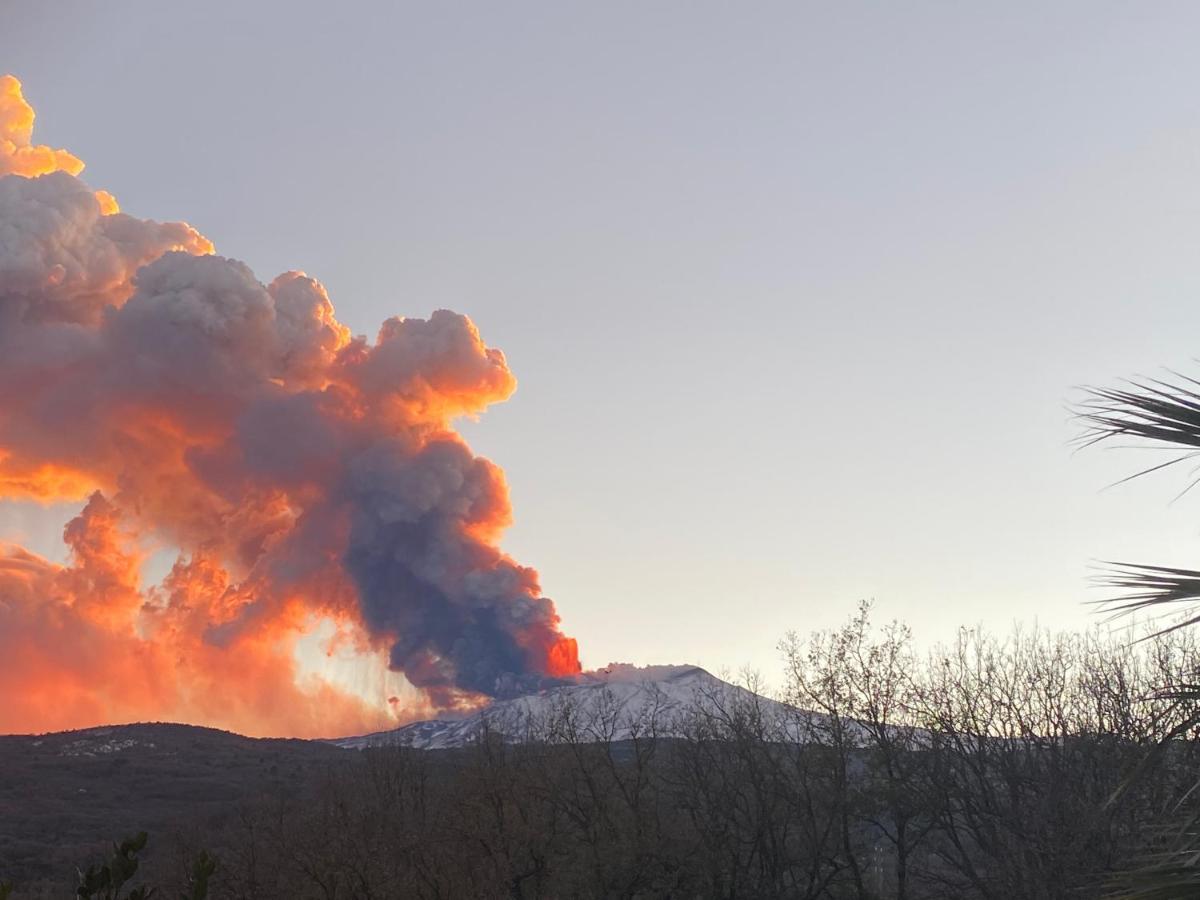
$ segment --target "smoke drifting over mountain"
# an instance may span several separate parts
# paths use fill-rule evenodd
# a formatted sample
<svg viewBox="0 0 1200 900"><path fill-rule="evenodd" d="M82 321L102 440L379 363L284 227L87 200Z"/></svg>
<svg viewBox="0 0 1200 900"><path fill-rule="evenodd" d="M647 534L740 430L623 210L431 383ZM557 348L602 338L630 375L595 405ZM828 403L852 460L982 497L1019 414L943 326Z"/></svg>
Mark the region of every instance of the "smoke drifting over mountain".
<svg viewBox="0 0 1200 900"><path fill-rule="evenodd" d="M485 346L470 319L442 309L427 319L389 318L372 344L339 324L322 284L296 271L265 285L241 262L214 255L212 244L188 224L144 221L120 212L114 198L79 181L83 163L69 153L33 144L33 115L15 78L0 78L0 497L87 501L65 532L71 560L61 567L14 545L0 547L0 731L43 730L131 719L174 719L233 728L248 733L330 734L390 724L381 706L322 683L298 683L294 642L315 619L328 619L363 652L379 651L439 708L471 705L517 678L571 675L579 670L575 642L561 633L553 603L541 595L537 574L497 549L511 513L502 472L469 450L451 422L509 397L516 385L500 351ZM154 547L179 547L179 558L162 584L142 585L141 566Z"/></svg>

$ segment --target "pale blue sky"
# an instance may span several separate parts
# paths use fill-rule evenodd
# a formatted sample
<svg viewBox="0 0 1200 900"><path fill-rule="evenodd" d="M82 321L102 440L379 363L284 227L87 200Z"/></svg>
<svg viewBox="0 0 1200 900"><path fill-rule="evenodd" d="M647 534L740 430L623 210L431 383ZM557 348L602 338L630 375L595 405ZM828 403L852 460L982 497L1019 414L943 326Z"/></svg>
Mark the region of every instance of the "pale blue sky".
<svg viewBox="0 0 1200 900"><path fill-rule="evenodd" d="M325 281L344 322L371 335L384 317L448 307L472 315L489 343L504 350L521 383L516 397L463 429L474 447L508 471L517 520L504 546L540 572L589 666L616 660L778 670L774 644L784 631L837 625L864 596L929 640L949 636L957 624L1084 626L1088 560L1102 557L1194 565L1200 561L1200 498L1167 505L1182 484L1177 475L1099 492L1149 458L1103 452L1069 455L1071 385L1191 363L1200 352L1200 64L1200 7L1183 3L499 3L123 2L0 2L0 70L16 73L39 112L38 138L87 160L86 178L137 216L187 220L264 278L298 267ZM51 551L65 511L0 507L0 531Z"/></svg>

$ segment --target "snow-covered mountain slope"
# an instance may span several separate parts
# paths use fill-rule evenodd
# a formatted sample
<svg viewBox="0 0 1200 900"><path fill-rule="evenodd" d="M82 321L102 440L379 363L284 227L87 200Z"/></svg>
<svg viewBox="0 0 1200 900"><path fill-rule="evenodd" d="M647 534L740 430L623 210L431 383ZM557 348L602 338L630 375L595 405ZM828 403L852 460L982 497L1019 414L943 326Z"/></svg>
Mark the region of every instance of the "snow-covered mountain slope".
<svg viewBox="0 0 1200 900"><path fill-rule="evenodd" d="M485 730L513 742L530 740L617 741L647 735L672 736L744 716L757 716L795 739L815 717L724 681L695 666L659 666L637 667L621 664L582 674L569 682L508 699L502 699L467 717L416 722L391 731L331 741L348 750L393 743L418 749L444 749L464 746Z"/></svg>

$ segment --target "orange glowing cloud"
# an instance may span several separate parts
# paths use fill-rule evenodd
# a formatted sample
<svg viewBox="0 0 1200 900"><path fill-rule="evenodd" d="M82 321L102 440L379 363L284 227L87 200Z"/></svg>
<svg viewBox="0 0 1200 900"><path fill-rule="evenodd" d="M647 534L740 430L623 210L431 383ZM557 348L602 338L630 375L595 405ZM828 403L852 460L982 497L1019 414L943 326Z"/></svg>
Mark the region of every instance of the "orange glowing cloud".
<svg viewBox="0 0 1200 900"><path fill-rule="evenodd" d="M24 98L20 81L11 75L2 75L0 79L0 176L11 174L32 177L61 171L76 176L85 168L84 163L68 151L31 143L35 116L34 110ZM94 192L104 216L120 211L116 200L109 192L103 190Z"/></svg>
<svg viewBox="0 0 1200 900"><path fill-rule="evenodd" d="M55 730L112 722L168 719L199 722L253 734L295 734L313 736L382 727L392 719L361 699L319 684L298 685L296 664L290 652L298 624L281 616L226 647L217 647L203 640L203 623L228 614L229 584L221 567L203 559L179 564L160 590L146 597L139 589L140 560L131 535L122 532L118 510L98 494L65 532L73 556L68 566L57 566L12 546L0 553L0 654L6 664L0 668L0 732Z"/></svg>
<svg viewBox="0 0 1200 900"><path fill-rule="evenodd" d="M77 176L85 166L83 162L65 150L56 150L44 145L33 145L32 138L35 115L34 110L23 98L21 82L11 75L0 76L0 176L12 174L30 177L61 171Z"/></svg>
<svg viewBox="0 0 1200 900"><path fill-rule="evenodd" d="M294 271L263 285L242 263L212 255L212 244L187 224L150 222L122 213L111 195L82 184L78 158L32 144L33 115L14 78L0 79L0 337L0 499L91 498L64 534L72 557L61 567L15 546L0 549L0 731L32 731L138 719L172 719L214 725L253 734L329 735L381 728L407 713L387 695L367 699L300 672L295 648L316 619L335 623L338 641L381 656L423 694L422 709L473 706L504 690L579 672L576 642L562 633L554 604L542 595L537 574L498 549L512 513L502 471L472 454L452 422L508 398L516 384L501 351L488 347L469 318L448 311L385 321L375 341L350 336L320 282ZM161 584L143 585L143 564L151 548L178 547L178 560Z"/></svg>

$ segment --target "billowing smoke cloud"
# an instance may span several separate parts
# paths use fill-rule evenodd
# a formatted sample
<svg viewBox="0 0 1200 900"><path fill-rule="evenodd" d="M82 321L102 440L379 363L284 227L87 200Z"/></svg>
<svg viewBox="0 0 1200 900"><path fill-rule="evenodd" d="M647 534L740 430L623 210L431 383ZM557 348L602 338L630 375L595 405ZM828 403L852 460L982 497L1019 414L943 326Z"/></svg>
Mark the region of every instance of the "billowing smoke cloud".
<svg viewBox="0 0 1200 900"><path fill-rule="evenodd" d="M500 351L486 347L469 318L443 310L423 319L390 318L373 342L350 336L318 281L292 271L263 286L241 262L213 255L213 246L189 225L140 220L121 213L112 197L79 181L82 163L68 152L32 144L33 115L15 78L0 78L0 497L87 501L65 532L71 559L62 567L14 546L0 546L0 731L40 730L134 719L184 719L256 733L330 734L386 725L383 704L299 679L293 650L298 637L316 619L329 619L363 652L379 652L437 707L471 705L521 679L570 675L579 670L574 640L562 635L554 605L541 594L536 572L509 559L496 545L511 516L504 479L498 467L472 454L451 423L508 397L516 385ZM145 555L161 545L180 549L178 561L161 585L141 584Z"/></svg>

